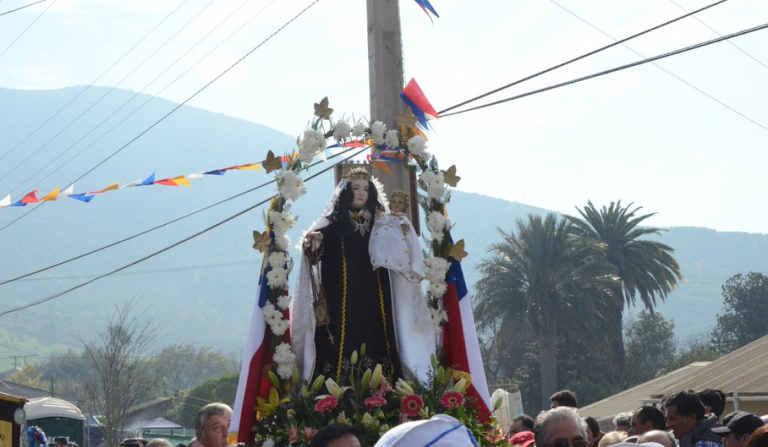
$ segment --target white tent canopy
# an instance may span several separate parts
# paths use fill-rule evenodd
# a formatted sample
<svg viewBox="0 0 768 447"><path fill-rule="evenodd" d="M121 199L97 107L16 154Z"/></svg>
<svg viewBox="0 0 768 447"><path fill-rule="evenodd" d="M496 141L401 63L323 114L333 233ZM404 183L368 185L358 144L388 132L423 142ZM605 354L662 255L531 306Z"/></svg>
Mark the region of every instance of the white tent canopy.
<svg viewBox="0 0 768 447"><path fill-rule="evenodd" d="M183 429L184 427L180 425L173 422L167 420L161 417L160 417L146 423L139 427L140 430L172 430Z"/></svg>
<svg viewBox="0 0 768 447"><path fill-rule="evenodd" d="M24 409L27 415L28 420L57 417L62 418L67 418L85 421L85 418L80 409L74 405L64 400L51 397L43 397L29 400L27 404L24 405Z"/></svg>

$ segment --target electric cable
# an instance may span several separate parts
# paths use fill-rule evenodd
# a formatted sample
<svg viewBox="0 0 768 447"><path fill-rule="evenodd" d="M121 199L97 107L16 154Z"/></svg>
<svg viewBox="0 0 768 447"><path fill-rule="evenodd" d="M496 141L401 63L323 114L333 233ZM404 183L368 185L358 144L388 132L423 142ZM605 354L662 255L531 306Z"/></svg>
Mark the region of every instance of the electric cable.
<svg viewBox="0 0 768 447"><path fill-rule="evenodd" d="M580 82L644 64L676 55L717 43L730 39L768 28L768 24L763 24L731 34L707 41L696 44L680 49L650 58L617 67L578 78L521 94L475 107L454 112L442 115L441 118L473 111L515 100Z"/></svg>
<svg viewBox="0 0 768 447"><path fill-rule="evenodd" d="M145 261L196 238L201 235L251 211L272 200L274 196L261 201L191 235L146 256L102 275L53 295L35 301L6 311L0 312L0 317L48 302L92 283ZM328 171L341 162L337 162L304 179L305 183ZM348 160L363 152L369 148L363 148L345 159L344 161Z"/></svg>
<svg viewBox="0 0 768 447"><path fill-rule="evenodd" d="M22 32L19 36L15 38L8 47L0 54L0 58L26 33L56 2L58 0L53 0L27 27ZM30 6L32 5L27 5Z"/></svg>
<svg viewBox="0 0 768 447"><path fill-rule="evenodd" d="M99 98L73 120L52 137L44 144L35 150L17 165L12 168L4 175L0 179L2 180L12 173L18 168L32 158L74 124L113 91L123 82L141 67L158 52L163 48L217 0L211 0L209 3L157 48L137 66ZM33 176L40 172L39 170L23 181L11 191L15 190ZM84 138L84 136L74 144L76 144ZM56 161L61 155L53 160ZM48 166L47 164L41 170Z"/></svg>
<svg viewBox="0 0 768 447"><path fill-rule="evenodd" d="M2 16L21 10L46 1L47 0L39 0L35 2L12 10L1 13L0 12L0 16Z"/></svg>
<svg viewBox="0 0 768 447"><path fill-rule="evenodd" d="M106 74L120 62L150 35L177 11L189 0L183 0L178 6L151 30L146 34L116 61L87 86L86 88L82 90L50 117L33 131L25 138L8 151L8 152L0 157L0 161L1 161L40 130L43 127L57 116L73 102L88 90Z"/></svg>
<svg viewBox="0 0 768 447"><path fill-rule="evenodd" d="M652 62L655 66L671 76L682 82L688 86L724 107L749 121L763 129L768 131L768 127L763 125L727 104L688 82L655 62ZM562 9L604 35L615 41L616 39L612 36L583 18L561 5L554 0L549 0ZM644 59L647 57L625 44L624 42L623 46L642 58Z"/></svg>
<svg viewBox="0 0 768 447"><path fill-rule="evenodd" d="M178 105L138 135L93 167L70 184L74 183L81 179L91 172L96 169L149 131L196 96L254 52L302 15L313 6L321 0L314 0L310 5L305 8L276 31L251 50L238 60L184 101ZM33 208L4 226L0 230L2 231L36 210L41 208L44 204Z"/></svg>
<svg viewBox="0 0 768 447"><path fill-rule="evenodd" d="M234 32L213 48L195 63L159 91L153 95L148 97L144 102L97 138L86 146L64 163L50 172L42 178L38 180L40 182L45 180L76 158L130 118L155 98L185 75L249 23L275 2L277 0L273 0L253 16ZM175 65L233 15L251 0L245 0L231 13L163 71L141 89L137 92L88 132L48 163L13 188L12 192L16 190L25 182L29 180L63 156L100 127L128 104Z"/></svg>
<svg viewBox="0 0 768 447"><path fill-rule="evenodd" d="M32 272L0 282L0 286L23 279L28 277L60 266L85 257L131 240L182 220L252 192L276 182L276 179L271 180L202 208L146 230L90 251ZM328 160L332 159L353 150L354 149L350 148L330 156L329 155ZM324 161L318 161L309 166L311 168Z"/></svg>
<svg viewBox="0 0 768 447"><path fill-rule="evenodd" d="M575 58L539 72L533 74L501 87L468 100L450 107L438 112L438 114L442 117L444 113L478 100L503 90L514 86L572 63L603 51L635 38L651 32L695 14L715 6L723 3L728 0L719 0L719 1L656 26L613 43L584 54Z"/></svg>

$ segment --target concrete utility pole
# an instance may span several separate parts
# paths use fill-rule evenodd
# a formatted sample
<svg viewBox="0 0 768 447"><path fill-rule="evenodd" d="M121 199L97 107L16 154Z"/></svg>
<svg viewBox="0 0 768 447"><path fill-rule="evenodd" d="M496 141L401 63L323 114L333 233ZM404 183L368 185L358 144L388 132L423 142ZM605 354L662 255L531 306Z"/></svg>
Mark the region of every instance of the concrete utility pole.
<svg viewBox="0 0 768 447"><path fill-rule="evenodd" d="M404 87L401 33L399 11L399 0L367 0L369 74L370 96L370 119L384 122L388 129L397 129L395 115L403 110L404 105L399 96ZM384 173L374 167L374 175L383 183L385 191L388 195L396 188L411 193L411 220L418 229L418 208L415 188L411 188L410 174L403 163L386 162L393 174Z"/></svg>

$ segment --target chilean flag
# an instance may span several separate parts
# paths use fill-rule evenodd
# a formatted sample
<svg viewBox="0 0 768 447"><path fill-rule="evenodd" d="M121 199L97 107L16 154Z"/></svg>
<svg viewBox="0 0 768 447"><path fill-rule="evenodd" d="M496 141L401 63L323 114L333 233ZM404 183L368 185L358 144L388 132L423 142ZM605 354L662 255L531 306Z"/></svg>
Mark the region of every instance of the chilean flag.
<svg viewBox="0 0 768 447"><path fill-rule="evenodd" d="M452 258L447 280L447 290L443 298L443 304L448 316L448 322L443 325L443 346L446 366L469 373L471 377L471 385L466 395L474 397L480 407L480 413L483 418L490 416L491 402L486 379L468 291L463 275L460 263Z"/></svg>
<svg viewBox="0 0 768 447"><path fill-rule="evenodd" d="M257 298L254 308L248 337L243 357L237 392L231 421L230 430L231 434L237 433L237 442L253 444L253 435L252 428L256 419L255 408L257 404L257 397L267 397L271 386L268 376L264 367L272 363L271 337L273 336L264 319L263 308L268 301L269 293L266 275L267 260L265 255L263 262L259 282Z"/></svg>

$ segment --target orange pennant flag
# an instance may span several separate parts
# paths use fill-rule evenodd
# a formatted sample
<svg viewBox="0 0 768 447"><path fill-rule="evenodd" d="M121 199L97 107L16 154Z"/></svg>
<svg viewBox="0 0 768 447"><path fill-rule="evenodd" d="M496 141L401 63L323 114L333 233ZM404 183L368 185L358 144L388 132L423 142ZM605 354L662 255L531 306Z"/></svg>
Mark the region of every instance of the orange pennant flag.
<svg viewBox="0 0 768 447"><path fill-rule="evenodd" d="M56 200L58 195L59 195L60 188L56 187L52 192L41 198L40 197L40 201L52 201Z"/></svg>
<svg viewBox="0 0 768 447"><path fill-rule="evenodd" d="M102 191L105 192L113 190L118 190L119 188L119 182L111 184Z"/></svg>
<svg viewBox="0 0 768 447"><path fill-rule="evenodd" d="M182 175L171 179L170 180L178 186L182 186L191 187L191 185L189 181L186 176Z"/></svg>
<svg viewBox="0 0 768 447"><path fill-rule="evenodd" d="M374 161L371 163L382 171L390 175L392 174L392 173L390 169L387 165L386 163L378 161Z"/></svg>
<svg viewBox="0 0 768 447"><path fill-rule="evenodd" d="M261 166L257 164L245 164L247 165L242 165L235 168L235 169L240 170L262 170Z"/></svg>

